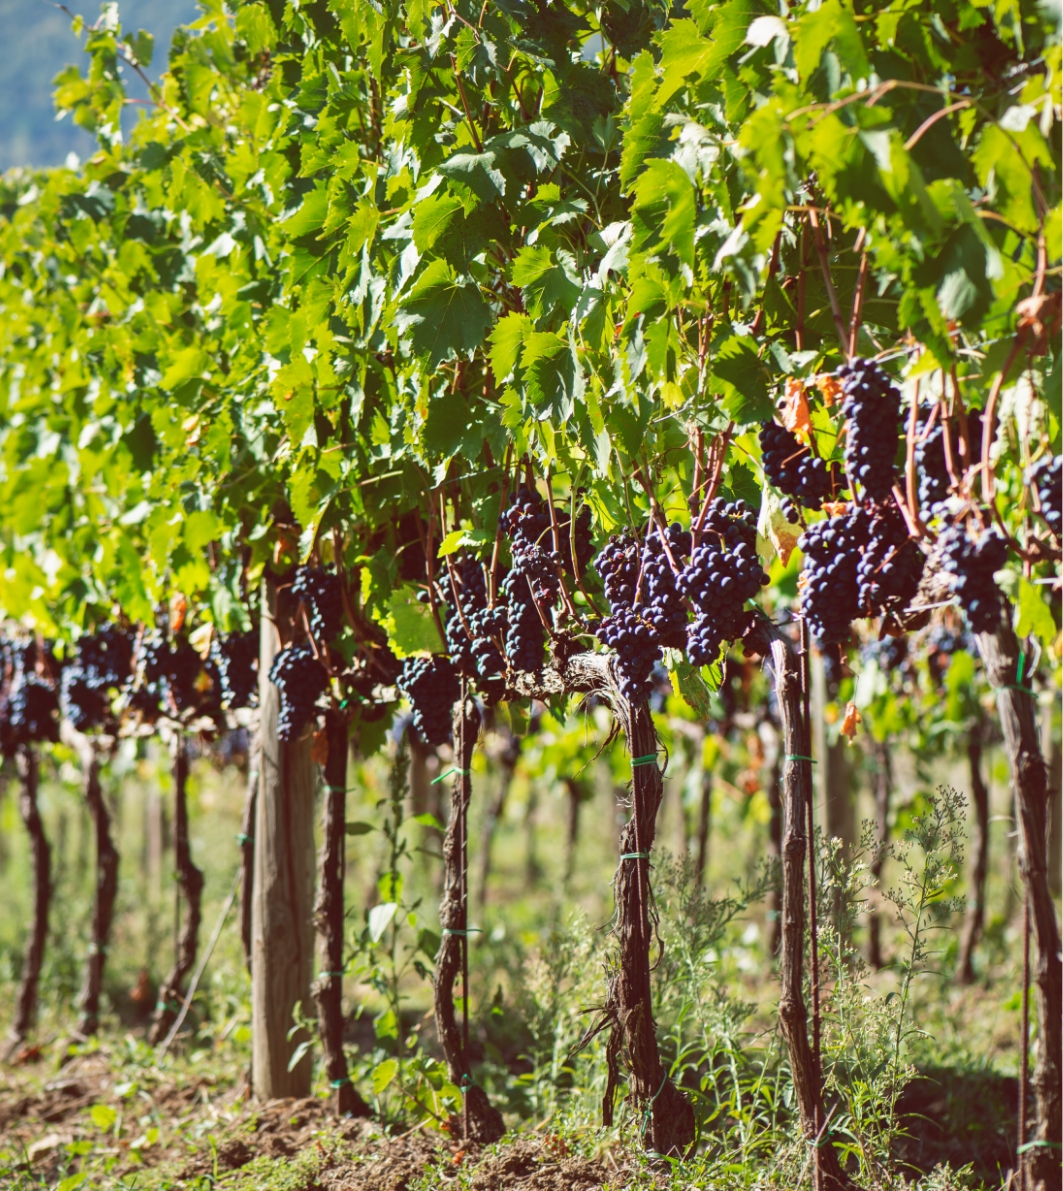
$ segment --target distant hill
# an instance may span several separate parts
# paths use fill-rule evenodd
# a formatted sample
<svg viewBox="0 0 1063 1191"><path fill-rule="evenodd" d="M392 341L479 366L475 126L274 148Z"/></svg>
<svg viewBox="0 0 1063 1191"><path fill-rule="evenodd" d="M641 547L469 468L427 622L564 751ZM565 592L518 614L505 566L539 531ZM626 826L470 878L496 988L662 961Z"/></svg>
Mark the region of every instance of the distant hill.
<svg viewBox="0 0 1063 1191"><path fill-rule="evenodd" d="M68 117L56 122L52 99L53 79L67 65L74 62L83 68L87 62L82 42L72 34L70 17L48 0L0 0L0 41L9 47L7 54L0 62L0 171L19 165L47 166L61 164L71 151L83 158L93 151L93 139L72 124ZM155 78L165 69L172 29L198 16L195 0L126 0L118 6L123 29L145 29L155 36L155 56L149 75ZM97 4L66 0L72 11L80 11L90 24L99 16Z"/></svg>

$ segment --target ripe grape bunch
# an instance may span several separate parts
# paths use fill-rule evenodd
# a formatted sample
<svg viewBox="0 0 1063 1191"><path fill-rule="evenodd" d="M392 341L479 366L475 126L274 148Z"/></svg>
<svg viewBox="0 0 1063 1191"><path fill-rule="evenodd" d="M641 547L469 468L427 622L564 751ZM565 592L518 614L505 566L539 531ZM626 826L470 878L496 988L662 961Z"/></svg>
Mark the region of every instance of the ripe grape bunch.
<svg viewBox="0 0 1063 1191"><path fill-rule="evenodd" d="M1041 459L1031 470L1030 478L1037 491L1040 515L1053 535L1057 538L1063 537L1063 455Z"/></svg>
<svg viewBox="0 0 1063 1191"><path fill-rule="evenodd" d="M871 361L857 359L837 370L845 393L842 410L848 422L845 456L850 476L861 484L866 499L880 503L889 500L896 478L894 465L901 419L899 390L877 364Z"/></svg>
<svg viewBox="0 0 1063 1191"><path fill-rule="evenodd" d="M859 570L863 551L869 542L872 514L856 505L848 511L813 524L800 539L799 545L805 556L805 584L802 595L802 607L817 642L821 645L844 643L848 639L851 622L860 612Z"/></svg>
<svg viewBox="0 0 1063 1191"><path fill-rule="evenodd" d="M36 672L38 649L36 642L23 643L5 642L4 653L10 669L10 678L4 695L0 702L0 741L5 755L11 756L20 746L43 741L57 742L59 738L59 703L58 692L52 682ZM55 664L46 646L44 656L48 669L54 669Z"/></svg>
<svg viewBox="0 0 1063 1191"><path fill-rule="evenodd" d="M476 681L489 699L497 699L505 692L505 659L497 643L506 640L507 620L504 607L489 608L488 589L482 565L474 559L463 558L458 561L449 577L450 596L446 626L448 654L460 673Z"/></svg>
<svg viewBox="0 0 1063 1191"><path fill-rule="evenodd" d="M915 464L919 479L918 493L919 507L924 515L934 516L941 513L947 500L951 483L945 441L945 423L941 417L938 403L934 402L925 410L915 448ZM967 431L966 455L961 452L959 419L955 418L948 419L949 442L955 469L962 472L979 453L982 435L981 424L981 410L972 407L966 413Z"/></svg>
<svg viewBox="0 0 1063 1191"><path fill-rule="evenodd" d="M559 569L564 563L563 554L553 550L552 523L548 509L536 492L522 486L512 498L512 503L501 519L503 529L510 537L513 569L524 575L528 581L535 599L546 609L552 607L560 588Z"/></svg>
<svg viewBox="0 0 1063 1191"><path fill-rule="evenodd" d="M958 600L974 633L992 631L1000 622L1003 611L1002 594L994 579L994 573L1004 566L1007 556L1007 546L1002 536L993 528L975 537L970 536L962 523L954 523L944 529L938 537L942 569L946 574L949 590Z"/></svg>
<svg viewBox="0 0 1063 1191"><path fill-rule="evenodd" d="M894 504L869 508L870 518L867 522L868 542L857 565L858 603L860 614L869 617L897 611L907 606L916 595L923 572L925 559L916 542L910 538L903 516Z"/></svg>
<svg viewBox="0 0 1063 1191"><path fill-rule="evenodd" d="M687 615L677 584L677 576L672 567L672 560L678 566L689 556L691 549L691 534L676 523L672 523L666 530L668 549L671 553L670 562L659 528L651 525L646 534L642 557L643 585L640 602L646 607L642 617L653 627L658 644L682 650L686 645Z"/></svg>
<svg viewBox="0 0 1063 1191"><path fill-rule="evenodd" d="M303 604L306 610L311 631L319 644L328 644L338 635L342 627L344 615L342 582L339 576L320 567L300 566L296 570L291 590L292 596Z"/></svg>
<svg viewBox="0 0 1063 1191"><path fill-rule="evenodd" d="M218 678L222 703L228 710L254 706L257 701L258 634L253 631L243 633L234 633L223 636L215 635L211 643L211 658Z"/></svg>
<svg viewBox="0 0 1063 1191"><path fill-rule="evenodd" d="M656 632L651 624L634 609L619 607L603 620L597 630L597 638L605 645L615 651L621 694L631 702L643 701L652 694L654 687L652 674L660 653Z"/></svg>
<svg viewBox="0 0 1063 1191"><path fill-rule="evenodd" d="M91 635L84 636L78 640L73 659L63 668L60 701L63 714L77 731L86 731L103 726L110 714L109 691L121 688L131 676L132 643L126 634L115 625L107 625Z"/></svg>
<svg viewBox="0 0 1063 1191"><path fill-rule="evenodd" d="M526 576L514 568L508 573L502 586L505 599L505 654L510 668L516 671L534 672L541 669L545 644L545 626L532 598L531 590Z"/></svg>
<svg viewBox="0 0 1063 1191"><path fill-rule="evenodd" d="M327 672L308 641L288 645L275 656L269 672L269 680L278 687L281 696L278 723L278 737L283 743L296 740L315 716L317 701L327 688L328 682Z"/></svg>
<svg viewBox="0 0 1063 1191"><path fill-rule="evenodd" d="M140 644L145 692L168 714L181 715L196 708L201 701L199 681L204 669L202 659L186 639L179 638L171 645L160 632L153 632Z"/></svg>
<svg viewBox="0 0 1063 1191"><path fill-rule="evenodd" d="M812 510L820 510L823 501L829 498L841 479L836 466L828 467L825 461L812 454L810 447L802 443L790 430L773 422L762 423L759 437L762 450L762 463L769 482L787 497ZM788 520L795 523L798 519L797 509L788 501L784 506Z"/></svg>
<svg viewBox="0 0 1063 1191"><path fill-rule="evenodd" d="M602 580L606 597L611 609L615 611L622 608L630 608L634 603L640 568L640 549L635 539L629 535L611 535L595 561L595 568Z"/></svg>
<svg viewBox="0 0 1063 1191"><path fill-rule="evenodd" d="M397 684L411 704L413 727L423 742L430 747L442 745L451 739L453 706L461 694L457 672L449 659L441 655L429 657L410 657L405 660Z"/></svg>
<svg viewBox="0 0 1063 1191"><path fill-rule="evenodd" d="M693 550L679 581L679 591L688 598L697 612L687 634L687 658L695 666L714 663L723 642L744 636L751 619L744 606L768 580L756 554L756 518L752 509L743 501L729 502L717 497L712 503L704 520L702 540Z"/></svg>

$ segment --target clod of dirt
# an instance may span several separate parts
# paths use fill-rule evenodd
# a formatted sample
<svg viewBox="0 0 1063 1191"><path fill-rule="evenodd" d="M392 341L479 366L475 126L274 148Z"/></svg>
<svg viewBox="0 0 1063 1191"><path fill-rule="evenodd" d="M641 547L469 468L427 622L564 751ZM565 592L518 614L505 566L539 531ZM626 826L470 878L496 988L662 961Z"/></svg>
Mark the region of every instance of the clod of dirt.
<svg viewBox="0 0 1063 1191"><path fill-rule="evenodd" d="M218 1148L217 1161L220 1169L233 1170L242 1168L254 1159L256 1153L242 1140L237 1138L226 1142Z"/></svg>

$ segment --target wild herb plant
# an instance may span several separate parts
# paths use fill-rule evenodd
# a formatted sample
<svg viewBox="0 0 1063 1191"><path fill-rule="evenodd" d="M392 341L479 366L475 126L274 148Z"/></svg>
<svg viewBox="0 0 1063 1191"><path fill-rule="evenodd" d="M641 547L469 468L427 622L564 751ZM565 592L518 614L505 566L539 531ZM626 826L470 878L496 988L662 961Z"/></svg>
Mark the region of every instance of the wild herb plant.
<svg viewBox="0 0 1063 1191"><path fill-rule="evenodd" d="M411 980L431 981L431 962L439 948L440 934L421 924L418 914L423 899L404 900L405 871L413 860L407 833L410 825L440 826L431 815L405 816L410 755L406 732L397 735L388 775L388 793L375 807L385 815L379 828L358 821L347 825L348 834L364 834L377 829L384 835L385 852L377 889L381 901L365 911L364 924L354 937L348 972L377 992L384 1006L373 1021L376 1046L367 1062L369 1081L383 1119L390 1122L411 1117L444 1123L448 1111L460 1103L460 1093L447 1079L445 1065L421 1051L418 1026L407 1032L402 1018Z"/></svg>
<svg viewBox="0 0 1063 1191"><path fill-rule="evenodd" d="M935 972L934 933L947 928L951 917L962 908L962 899L950 896L948 890L962 868L964 796L948 786L921 796L918 809L901 840L884 846L887 859L900 869L899 879L882 894L891 907L905 943L888 966L896 976L896 986L881 994L870 987L867 964L852 940L859 916L867 906L873 881L868 861L876 845L874 824L865 822L859 848L846 858L838 840L818 840L820 900L826 911L819 933L820 983L823 990L823 1058L825 1086L832 1101L830 1127L838 1144L859 1163L861 1175L877 1185L896 1185L901 1179L892 1154L901 1131L896 1104L907 1082L917 1073L909 1054L909 1041L921 1033L911 1022L910 1008L913 983L918 976Z"/></svg>

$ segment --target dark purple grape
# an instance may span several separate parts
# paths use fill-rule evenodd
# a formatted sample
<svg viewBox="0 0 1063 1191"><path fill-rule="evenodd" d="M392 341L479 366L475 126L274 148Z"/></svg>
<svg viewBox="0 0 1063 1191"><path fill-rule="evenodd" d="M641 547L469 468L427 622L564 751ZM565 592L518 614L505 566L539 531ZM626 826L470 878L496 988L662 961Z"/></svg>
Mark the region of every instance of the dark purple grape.
<svg viewBox="0 0 1063 1191"><path fill-rule="evenodd" d="M291 590L292 596L304 604L313 635L320 644L329 644L339 633L343 625L344 614L342 582L338 575L318 567L300 566L296 570Z"/></svg>
<svg viewBox="0 0 1063 1191"><path fill-rule="evenodd" d="M309 723L316 717L316 703L328 687L328 674L309 642L288 645L275 656L269 672L269 679L279 690L281 695L278 722L278 738L285 743L299 738Z"/></svg>
<svg viewBox="0 0 1063 1191"><path fill-rule="evenodd" d="M413 729L427 746L436 747L451 740L453 708L460 696L460 686L457 672L449 659L441 655L429 657L412 657L405 659L397 684L411 704Z"/></svg>
<svg viewBox="0 0 1063 1191"><path fill-rule="evenodd" d="M861 486L865 498L882 504L889 498L896 480L895 464L901 420L900 393L887 374L875 362L857 359L840 368L837 374L842 383L844 394L842 409L847 420L846 461L850 475Z"/></svg>
<svg viewBox="0 0 1063 1191"><path fill-rule="evenodd" d="M957 598L974 633L991 632L1000 623L1004 606L1002 594L994 579L994 574L1004 566L1007 558L1007 543L996 529L986 530L976 537L970 536L963 524L951 524L942 531L938 539L942 569L946 576L950 592Z"/></svg>

